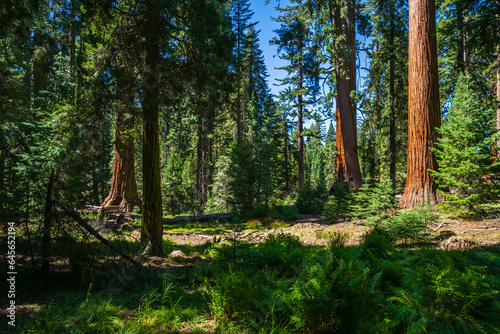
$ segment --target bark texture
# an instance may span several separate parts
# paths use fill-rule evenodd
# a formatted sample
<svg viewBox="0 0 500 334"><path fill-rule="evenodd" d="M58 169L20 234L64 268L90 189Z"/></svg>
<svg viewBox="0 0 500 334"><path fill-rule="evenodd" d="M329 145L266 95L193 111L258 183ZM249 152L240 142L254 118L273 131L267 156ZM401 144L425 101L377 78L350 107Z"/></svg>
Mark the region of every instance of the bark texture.
<svg viewBox="0 0 500 334"><path fill-rule="evenodd" d="M135 205L139 204L137 190L135 171L135 159L134 157L135 147L133 131L134 127L134 120L131 112L131 108L133 101L133 97L123 96L117 109L116 116L115 144L114 161L112 179L112 185L108 196L101 205L102 207L113 206L120 206L120 210L129 211Z"/></svg>
<svg viewBox="0 0 500 334"><path fill-rule="evenodd" d="M496 98L497 104L496 115L496 119L497 131L500 131L500 46L498 47L497 48L497 72L496 93ZM500 159L500 149L497 153L497 158ZM500 138L498 142L497 141L497 146L500 146Z"/></svg>
<svg viewBox="0 0 500 334"><path fill-rule="evenodd" d="M163 233L162 216L162 204L160 162L159 127L159 108L158 104L159 94L159 41L161 34L160 17L161 13L160 1L156 0L151 0L146 3L146 25L145 29L146 41L146 51L144 77L143 89L144 93L144 98L142 106L143 110L143 224L141 230L141 239L147 243L143 253L153 256L163 256L163 246L162 237Z"/></svg>
<svg viewBox="0 0 500 334"><path fill-rule="evenodd" d="M337 112L339 116L340 124L337 124L337 132L342 136L343 153L338 153L344 155L345 169L344 174L335 174L335 182L347 181L349 186L356 189L361 186L362 181L357 149L356 108L355 102L351 96L351 92L356 91L356 68L355 15L355 3L351 0L347 0L344 9L336 1L330 1L330 15L331 23L335 31L335 39L337 58L336 64L337 98Z"/></svg>
<svg viewBox="0 0 500 334"><path fill-rule="evenodd" d="M304 190L305 186L304 155L303 129L303 98L302 94L298 94L298 119L297 123L298 127L298 136L297 140L298 154L299 183L299 190ZM302 46L300 49L299 80L298 83L298 90L302 92L303 86L303 69Z"/></svg>
<svg viewBox="0 0 500 334"><path fill-rule="evenodd" d="M407 177L404 194L400 203L401 208L411 208L417 204L426 201L430 203L436 203L438 199L436 192L437 186L429 170L437 170L438 166L435 155L428 149L435 146L437 135L436 129L440 124L440 108L438 78L437 51L435 13L435 5L433 0L410 0L409 7L409 89L408 134Z"/></svg>
<svg viewBox="0 0 500 334"><path fill-rule="evenodd" d="M198 199L200 203L201 208L201 212L203 212L208 198L208 187L207 164L209 163L208 156L208 134L207 113L202 113L198 119L198 131L197 154L198 167L197 174L197 193Z"/></svg>
<svg viewBox="0 0 500 334"><path fill-rule="evenodd" d="M346 170L346 166L345 159L343 139L341 128L341 123L339 107L337 103L336 114L336 149L338 153L336 156L335 177L334 183L338 183L346 181L348 178Z"/></svg>
<svg viewBox="0 0 500 334"><path fill-rule="evenodd" d="M50 272L50 255L51 249L50 245L51 241L52 217L52 212L51 207L53 195L53 189L55 181L55 173L53 169L48 182L47 189L45 206L44 215L44 219L42 240L41 261L41 269L42 273L45 277L49 276Z"/></svg>
<svg viewBox="0 0 500 334"><path fill-rule="evenodd" d="M389 134L389 173L393 192L395 193L396 185L396 121L395 80L395 56L394 52L395 29L395 8L391 5L390 9L391 13L390 30L390 58L389 62L390 72L389 82L390 100Z"/></svg>

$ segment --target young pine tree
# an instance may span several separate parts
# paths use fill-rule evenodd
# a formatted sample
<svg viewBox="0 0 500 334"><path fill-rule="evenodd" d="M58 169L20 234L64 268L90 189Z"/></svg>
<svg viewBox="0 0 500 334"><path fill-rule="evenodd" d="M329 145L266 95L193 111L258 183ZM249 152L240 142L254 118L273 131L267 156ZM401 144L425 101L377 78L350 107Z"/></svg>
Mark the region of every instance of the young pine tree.
<svg viewBox="0 0 500 334"><path fill-rule="evenodd" d="M461 75L457 82L456 92L449 112L444 119L444 123L438 130L441 136L438 140L437 145L439 149L434 150L438 160L439 170L432 172L439 186L438 192L446 199L443 206L457 216L468 216L478 214L481 210L481 203L498 197L498 190L497 179L494 172L498 170L499 165L491 162L492 152L490 148L494 143L491 129L493 119L492 110L485 108L480 96L474 91L467 76Z"/></svg>

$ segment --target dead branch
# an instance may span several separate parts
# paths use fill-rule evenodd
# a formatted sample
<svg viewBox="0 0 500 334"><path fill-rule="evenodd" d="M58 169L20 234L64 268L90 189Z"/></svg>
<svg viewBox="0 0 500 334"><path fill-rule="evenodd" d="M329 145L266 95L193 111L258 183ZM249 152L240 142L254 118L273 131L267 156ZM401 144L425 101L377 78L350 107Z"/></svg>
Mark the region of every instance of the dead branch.
<svg viewBox="0 0 500 334"><path fill-rule="evenodd" d="M121 251L121 250L117 249L106 239L101 235L91 226L81 218L79 214L73 211L67 209L60 201L54 200L53 205L57 204L61 209L83 228L102 243L112 250L118 253L125 259L131 263L135 265L140 265L137 261Z"/></svg>

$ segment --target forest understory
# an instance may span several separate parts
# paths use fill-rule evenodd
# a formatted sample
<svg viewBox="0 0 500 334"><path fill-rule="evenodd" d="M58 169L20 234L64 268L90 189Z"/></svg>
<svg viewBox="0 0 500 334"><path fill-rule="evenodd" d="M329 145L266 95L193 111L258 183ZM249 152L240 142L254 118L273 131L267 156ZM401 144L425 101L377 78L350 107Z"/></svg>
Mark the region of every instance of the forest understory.
<svg viewBox="0 0 500 334"><path fill-rule="evenodd" d="M266 217L244 221L218 220L165 223L163 238L165 257L146 257L141 254L140 235L140 214L118 212L104 214L81 209L80 214L104 237L139 263L136 267L84 231L78 232L67 218L64 225L73 237L74 252L67 249L67 242L54 235L50 278L44 278L33 271L27 240L23 238L17 241L25 255L18 258L17 333L331 333L448 333L450 329L458 333L499 333L500 245L500 218L466 220L429 218L428 224L413 235L391 236L391 232L378 231L373 224L340 216L333 222L318 214L300 214L297 220L286 221ZM359 312L370 313L353 326L352 315ZM323 297L324 312L319 312L316 305ZM4 316L8 314L4 307L0 312Z"/></svg>

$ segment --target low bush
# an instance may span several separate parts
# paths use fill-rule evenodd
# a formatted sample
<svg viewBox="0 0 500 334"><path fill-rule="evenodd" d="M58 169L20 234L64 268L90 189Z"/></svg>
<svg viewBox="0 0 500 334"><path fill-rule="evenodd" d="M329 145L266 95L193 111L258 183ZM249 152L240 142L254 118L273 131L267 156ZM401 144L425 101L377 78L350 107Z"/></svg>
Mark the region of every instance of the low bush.
<svg viewBox="0 0 500 334"><path fill-rule="evenodd" d="M325 220L329 222L336 222L339 215L344 216L349 216L351 202L352 200L352 190L348 187L344 185L338 184L340 185L333 185L331 188L330 195L327 199L322 210L322 214Z"/></svg>
<svg viewBox="0 0 500 334"><path fill-rule="evenodd" d="M299 213L308 214L317 214L322 212L323 208L323 203L325 199L325 194L321 191L313 189L306 189L299 192L295 205Z"/></svg>
<svg viewBox="0 0 500 334"><path fill-rule="evenodd" d="M268 215L272 218L286 221L290 221L297 220L299 217L299 213L296 207L287 205L282 205L284 206L278 206L272 207Z"/></svg>

